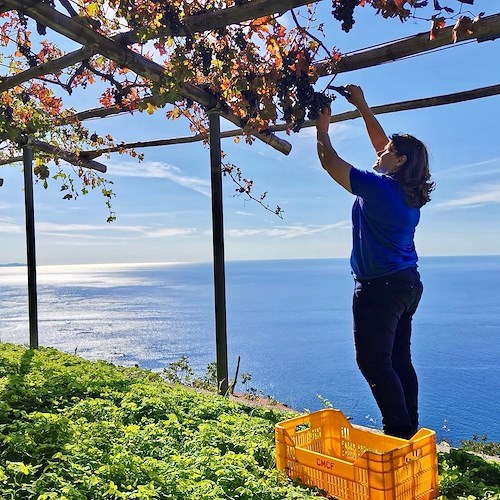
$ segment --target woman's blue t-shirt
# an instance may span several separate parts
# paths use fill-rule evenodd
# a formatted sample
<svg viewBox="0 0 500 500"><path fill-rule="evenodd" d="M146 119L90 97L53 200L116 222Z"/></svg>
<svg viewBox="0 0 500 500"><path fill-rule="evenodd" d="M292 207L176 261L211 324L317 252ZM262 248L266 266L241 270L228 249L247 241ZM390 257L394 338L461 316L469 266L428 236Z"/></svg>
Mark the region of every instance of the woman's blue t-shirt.
<svg viewBox="0 0 500 500"><path fill-rule="evenodd" d="M371 279L384 276L411 267L416 267L418 259L414 244L414 234L420 218L420 209L407 206L405 199L405 195L398 182L388 175L381 175L352 168L350 173L351 191L357 196L352 209L353 237L353 246L351 256L351 266L354 277L358 279Z"/></svg>

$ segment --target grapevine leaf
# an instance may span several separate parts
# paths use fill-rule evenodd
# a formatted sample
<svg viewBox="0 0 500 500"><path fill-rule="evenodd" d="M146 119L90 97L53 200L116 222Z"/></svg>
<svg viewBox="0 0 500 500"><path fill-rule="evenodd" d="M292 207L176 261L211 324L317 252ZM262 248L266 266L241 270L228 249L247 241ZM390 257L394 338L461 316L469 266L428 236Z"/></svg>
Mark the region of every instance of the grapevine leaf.
<svg viewBox="0 0 500 500"><path fill-rule="evenodd" d="M444 18L442 17L435 17L434 19L433 17L431 24L430 37L430 41L434 40L440 33L441 30L446 26L446 22Z"/></svg>

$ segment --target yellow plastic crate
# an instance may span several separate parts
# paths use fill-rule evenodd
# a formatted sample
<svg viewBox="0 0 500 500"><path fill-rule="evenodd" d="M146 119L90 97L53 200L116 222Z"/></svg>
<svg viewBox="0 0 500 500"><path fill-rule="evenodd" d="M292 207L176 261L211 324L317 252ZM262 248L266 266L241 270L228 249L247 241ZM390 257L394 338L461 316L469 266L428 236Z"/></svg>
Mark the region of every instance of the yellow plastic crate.
<svg viewBox="0 0 500 500"><path fill-rule="evenodd" d="M276 459L278 469L285 471L290 477L298 479L303 483L318 487L339 500L429 500L438 497L438 476L435 432L422 427L410 441L353 427L340 410L326 409L278 423L275 427Z"/></svg>

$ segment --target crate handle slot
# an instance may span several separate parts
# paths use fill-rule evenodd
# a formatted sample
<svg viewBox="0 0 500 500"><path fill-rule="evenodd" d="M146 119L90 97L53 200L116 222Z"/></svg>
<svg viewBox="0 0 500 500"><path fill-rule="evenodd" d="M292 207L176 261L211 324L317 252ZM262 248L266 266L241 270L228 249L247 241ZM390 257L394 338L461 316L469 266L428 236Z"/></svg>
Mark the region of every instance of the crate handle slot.
<svg viewBox="0 0 500 500"><path fill-rule="evenodd" d="M418 450L415 450L405 456L405 462L407 463L419 460L422 456L422 450L420 449L416 449Z"/></svg>
<svg viewBox="0 0 500 500"><path fill-rule="evenodd" d="M311 424L309 422L305 422L295 426L294 431L296 433L300 432L301 431L306 430L311 428Z"/></svg>

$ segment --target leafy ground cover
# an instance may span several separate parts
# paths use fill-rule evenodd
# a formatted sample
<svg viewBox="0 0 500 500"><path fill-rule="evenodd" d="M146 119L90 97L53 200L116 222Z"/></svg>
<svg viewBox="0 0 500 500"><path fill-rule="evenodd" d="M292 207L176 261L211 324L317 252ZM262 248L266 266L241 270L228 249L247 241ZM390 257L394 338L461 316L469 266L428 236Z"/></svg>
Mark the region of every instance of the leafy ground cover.
<svg viewBox="0 0 500 500"><path fill-rule="evenodd" d="M271 408L245 406L222 397L167 384L158 374L136 368L117 367L105 362L91 362L47 347L35 351L9 344L0 345L0 499L12 500L121 499L261 499L272 500L318 498L313 491L294 483L276 470L274 458L274 424L291 416ZM500 467L460 450L460 455L447 454L440 459L444 495L448 498L500 498Z"/></svg>

